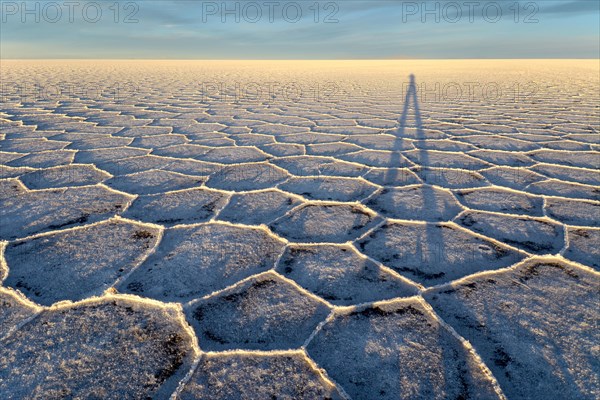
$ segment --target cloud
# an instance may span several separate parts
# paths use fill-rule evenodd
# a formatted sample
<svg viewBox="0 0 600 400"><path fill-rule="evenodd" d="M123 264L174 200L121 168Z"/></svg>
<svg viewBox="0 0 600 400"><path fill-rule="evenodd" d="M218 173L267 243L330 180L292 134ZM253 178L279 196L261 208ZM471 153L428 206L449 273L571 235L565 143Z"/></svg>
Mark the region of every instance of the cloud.
<svg viewBox="0 0 600 400"><path fill-rule="evenodd" d="M600 2L593 0L578 0L576 1L559 2L553 1L547 1L537 2L540 7L540 13L547 14L586 14L590 12L600 12Z"/></svg>
<svg viewBox="0 0 600 400"><path fill-rule="evenodd" d="M337 0L338 9L324 7L328 2L316 2L321 7L316 15L313 1L295 1L302 6L303 16L296 24L285 20L281 6L292 1L280 1L272 22L265 13L258 23L250 23L243 18L236 24L234 15L229 15L226 23L222 23L219 13L203 19L201 1L138 1L139 9L135 16L140 22L134 24L114 23L112 14L108 10L102 21L94 24L79 18L73 23L23 23L14 19L0 26L3 57L50 57L54 54L69 54L73 57L178 58L390 58L400 54L403 58L479 58L495 54L499 57L567 57L596 58L600 44L587 40L575 46L569 44L584 38L598 37L598 2L594 0L569 1L551 0L532 2L538 6L535 16L540 23L526 24L521 20L530 13L523 9L528 2L519 2L521 9L519 23L514 22L513 1L503 0L491 1L481 0L473 22L466 15L456 24L443 19L437 24L431 14L424 24L419 13L406 21L402 17L404 0L375 0L369 1ZM503 18L497 23L489 23L481 14L482 5L492 2L503 6ZM465 0L416 1L424 9L434 9L433 3L439 3L441 7L453 3L464 4ZM339 23L324 23L323 19L334 10ZM215 1L217 7L222 7L222 1ZM259 5L268 0L256 0ZM249 1L239 1L240 7ZM231 0L226 7L233 9ZM127 13L122 10L121 19Z"/></svg>

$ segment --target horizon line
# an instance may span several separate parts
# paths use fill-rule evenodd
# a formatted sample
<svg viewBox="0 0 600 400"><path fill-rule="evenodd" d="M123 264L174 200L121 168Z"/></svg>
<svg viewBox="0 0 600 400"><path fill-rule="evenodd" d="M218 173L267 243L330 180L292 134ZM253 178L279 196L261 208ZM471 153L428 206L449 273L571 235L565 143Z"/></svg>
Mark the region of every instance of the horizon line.
<svg viewBox="0 0 600 400"><path fill-rule="evenodd" d="M245 58L6 58L0 57L0 62L3 61L97 61L101 60L110 61L473 61L484 60L488 61L517 60L537 60L541 61L546 60L587 60L598 60L598 58L543 58L520 58L516 57L502 58L353 58L341 58L337 59L315 58L283 58L279 59L275 58L259 58L255 59Z"/></svg>

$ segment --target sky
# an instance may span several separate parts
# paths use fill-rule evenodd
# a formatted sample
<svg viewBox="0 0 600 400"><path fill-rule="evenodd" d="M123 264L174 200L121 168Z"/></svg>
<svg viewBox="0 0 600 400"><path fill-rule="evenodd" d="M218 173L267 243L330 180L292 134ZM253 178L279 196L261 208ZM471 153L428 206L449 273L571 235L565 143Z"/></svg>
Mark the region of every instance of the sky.
<svg viewBox="0 0 600 400"><path fill-rule="evenodd" d="M556 0L516 1L512 0L404 1L397 0L281 1L262 0L256 1L147 0L135 1L12 1L0 0L0 58L5 59L253 59L456 59L491 58L600 58L600 0Z"/></svg>

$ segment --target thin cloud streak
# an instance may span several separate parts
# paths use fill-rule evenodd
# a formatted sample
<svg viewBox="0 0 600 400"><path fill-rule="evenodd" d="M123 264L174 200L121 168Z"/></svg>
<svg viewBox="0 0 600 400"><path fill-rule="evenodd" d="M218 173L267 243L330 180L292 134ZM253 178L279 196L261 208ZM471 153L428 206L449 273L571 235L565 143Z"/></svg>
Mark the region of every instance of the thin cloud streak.
<svg viewBox="0 0 600 400"><path fill-rule="evenodd" d="M1 58L54 58L59 57L86 58L172 58L183 59L240 58L263 59L337 59L392 58L399 53L404 58L488 58L492 55L505 58L597 58L600 53L598 18L600 14L598 1L582 1L548 0L533 2L539 6L533 16L537 23L523 23L532 10L524 7L531 2L518 3L521 7L517 22L510 8L515 2L494 2L503 6L503 17L494 24L479 14L472 20L465 14L455 23L448 22L452 14L435 23L435 15L427 15L425 24L419 12L409 16L403 15L405 1L362 1L344 0L338 2L337 23L323 23L323 19L331 10L324 11L327 2L320 2L319 21L315 24L313 10L308 9L314 2L301 2L305 15L296 23L287 22L279 11L271 23L266 14L258 23L251 23L241 18L239 23L234 22L234 14L227 17L229 22L222 23L219 13L203 19L201 2L180 1L139 1L139 11L134 15L139 23L115 23L109 11L98 23L87 23L78 13L74 22L62 20L55 23L39 22L21 23L18 14L0 25L1 42L0 53ZM413 2L430 10L439 2L441 8L456 1ZM101 3L107 7L113 3ZM230 10L233 2L228 2Z"/></svg>

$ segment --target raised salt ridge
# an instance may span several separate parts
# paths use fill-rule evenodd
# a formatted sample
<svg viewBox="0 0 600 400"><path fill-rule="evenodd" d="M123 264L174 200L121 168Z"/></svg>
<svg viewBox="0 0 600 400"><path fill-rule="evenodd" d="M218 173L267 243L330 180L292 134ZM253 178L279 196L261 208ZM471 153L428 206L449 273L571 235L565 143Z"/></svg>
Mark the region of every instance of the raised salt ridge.
<svg viewBox="0 0 600 400"><path fill-rule="evenodd" d="M598 106L598 61L423 61L299 62L47 62L2 60L1 82L48 85L129 82L137 89L119 99L103 96L27 99L11 92L0 98L0 398L11 399L88 398L259 399L600 399L598 334L600 263L600 116ZM238 84L296 83L303 89L299 99L282 95L231 99L222 92L204 96L197 81L222 82L226 92ZM506 89L498 96L459 97L446 102L421 91L449 83L495 83ZM537 91L515 98L511 86L527 81L536 83ZM336 84L335 94L313 91Z"/></svg>

